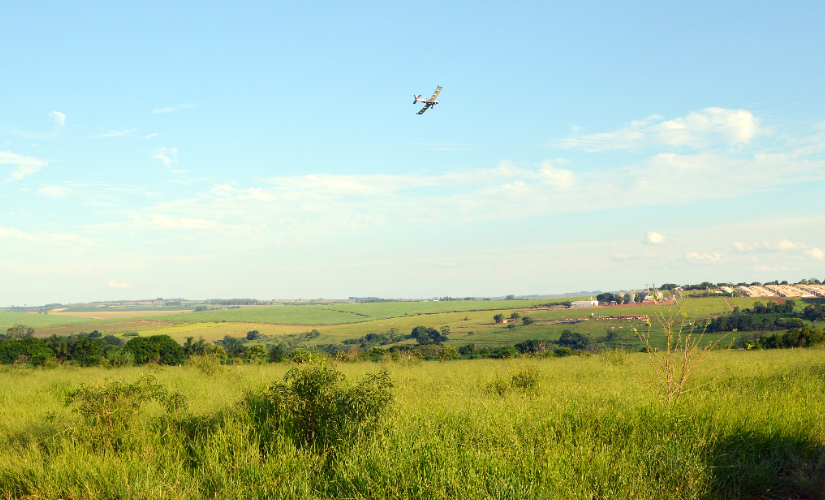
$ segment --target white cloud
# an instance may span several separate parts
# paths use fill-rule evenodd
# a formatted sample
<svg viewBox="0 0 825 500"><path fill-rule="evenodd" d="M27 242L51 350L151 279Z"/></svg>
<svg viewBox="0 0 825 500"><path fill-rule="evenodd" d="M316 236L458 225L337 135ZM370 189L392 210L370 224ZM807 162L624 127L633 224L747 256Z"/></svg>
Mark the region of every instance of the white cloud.
<svg viewBox="0 0 825 500"><path fill-rule="evenodd" d="M614 132L587 135L554 141L555 146L564 149L582 149L590 152L621 149L631 149L661 145L676 147L702 148L716 144L736 145L749 143L760 131L758 119L749 111L713 107L698 111L694 111L683 117L665 121L657 115L631 122L622 129Z"/></svg>
<svg viewBox="0 0 825 500"><path fill-rule="evenodd" d="M152 133L146 136L147 140L148 139L158 136L158 134L156 133Z"/></svg>
<svg viewBox="0 0 825 500"><path fill-rule="evenodd" d="M646 243L651 244L662 244L666 241L666 237L659 233L651 231L647 233L646 238Z"/></svg>
<svg viewBox="0 0 825 500"><path fill-rule="evenodd" d="M825 260L825 252L824 252L820 249L816 247L814 247L808 250L805 250L805 253L819 260Z"/></svg>
<svg viewBox="0 0 825 500"><path fill-rule="evenodd" d="M108 284L108 288L113 289L125 289L134 287L132 282L125 282L109 281Z"/></svg>
<svg viewBox="0 0 825 500"><path fill-rule="evenodd" d="M690 252L686 254L687 260L694 263L718 263L722 262L722 256L717 253L705 253L701 254L694 252Z"/></svg>
<svg viewBox="0 0 825 500"><path fill-rule="evenodd" d="M151 157L162 161L168 169L172 164L177 162L178 148L171 148L161 147L156 154Z"/></svg>
<svg viewBox="0 0 825 500"><path fill-rule="evenodd" d="M71 234L63 233L47 233L43 232L37 233L27 233L11 227L6 227L0 226L0 239L4 239L15 240L21 242L31 242L40 245L47 245L52 244L57 248L61 248L65 250L66 243L71 243L75 245L93 246L95 243L85 238Z"/></svg>
<svg viewBox="0 0 825 500"><path fill-rule="evenodd" d="M60 127L64 126L65 122L66 115L62 113L56 111L52 111L49 115L57 126Z"/></svg>
<svg viewBox="0 0 825 500"><path fill-rule="evenodd" d="M40 188L39 188L37 192L42 195L51 198L62 198L67 196L73 193L72 189L66 187L54 186L45 186Z"/></svg>
<svg viewBox="0 0 825 500"><path fill-rule="evenodd" d="M736 242L735 241L734 246L738 251L743 252L750 252L754 250L754 248L750 245L740 242Z"/></svg>
<svg viewBox="0 0 825 500"><path fill-rule="evenodd" d="M775 250L779 251L792 250L804 249L807 247L803 244L799 243L794 243L786 239L782 239L777 242L771 242L765 241L760 244L755 244L759 247L770 250Z"/></svg>
<svg viewBox="0 0 825 500"><path fill-rule="evenodd" d="M12 172L9 177L9 180L19 180L40 170L48 165L48 162L32 157L23 156L9 152L0 152L0 164L8 164L17 165L17 169Z"/></svg>

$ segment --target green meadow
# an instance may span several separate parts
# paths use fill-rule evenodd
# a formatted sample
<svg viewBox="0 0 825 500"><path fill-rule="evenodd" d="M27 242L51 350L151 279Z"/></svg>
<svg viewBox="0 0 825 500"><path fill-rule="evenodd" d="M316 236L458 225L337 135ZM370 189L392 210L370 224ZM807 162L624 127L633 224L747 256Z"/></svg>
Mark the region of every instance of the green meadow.
<svg viewBox="0 0 825 500"><path fill-rule="evenodd" d="M560 358L426 362L344 363L325 367L346 377L344 387L384 368L391 381L391 401L355 432L326 434L325 445L297 438L298 421L262 420L250 404L268 394L264 388L282 379L287 370L310 370L312 365L274 364L206 367L196 364L166 367L93 368L61 367L46 369L0 367L0 498L129 499L361 498L366 499L537 499L627 498L631 499L822 498L825 467L825 351L816 348L762 351L713 351L703 365L711 370L699 381L710 382L670 407L639 378L652 371L646 355L617 352ZM152 401L117 400L111 388L138 381L143 373L154 377L158 390L181 393L173 409ZM109 402L66 403L68 397L84 385L94 391L108 386ZM88 419L97 410L103 419ZM371 393L361 392L367 404Z"/></svg>

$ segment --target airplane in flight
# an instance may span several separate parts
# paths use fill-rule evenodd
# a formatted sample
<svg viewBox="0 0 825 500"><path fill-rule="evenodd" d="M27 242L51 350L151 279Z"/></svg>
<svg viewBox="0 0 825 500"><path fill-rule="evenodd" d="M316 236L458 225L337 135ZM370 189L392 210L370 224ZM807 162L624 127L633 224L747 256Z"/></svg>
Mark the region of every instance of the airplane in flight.
<svg viewBox="0 0 825 500"><path fill-rule="evenodd" d="M413 104L419 103L424 103L425 105L417 114L421 115L431 107L433 107L440 103L436 99L443 87L438 86L430 99L423 98L419 95L414 96Z"/></svg>

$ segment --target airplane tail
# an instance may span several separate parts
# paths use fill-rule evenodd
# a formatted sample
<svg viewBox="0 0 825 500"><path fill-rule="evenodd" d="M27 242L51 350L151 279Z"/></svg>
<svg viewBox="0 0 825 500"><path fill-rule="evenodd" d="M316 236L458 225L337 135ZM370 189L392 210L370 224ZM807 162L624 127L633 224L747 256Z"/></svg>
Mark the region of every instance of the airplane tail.
<svg viewBox="0 0 825 500"><path fill-rule="evenodd" d="M414 95L414 99L413 104L415 104L420 101L419 100L421 96L419 95Z"/></svg>

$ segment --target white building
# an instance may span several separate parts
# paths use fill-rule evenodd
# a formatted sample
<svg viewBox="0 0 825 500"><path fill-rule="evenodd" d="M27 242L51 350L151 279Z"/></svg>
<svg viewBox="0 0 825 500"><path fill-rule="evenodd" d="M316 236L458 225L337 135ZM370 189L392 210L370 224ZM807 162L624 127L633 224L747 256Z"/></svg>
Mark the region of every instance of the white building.
<svg viewBox="0 0 825 500"><path fill-rule="evenodd" d="M598 301L596 300L587 300L585 301L575 301L571 302L571 308L580 308L593 307L598 306Z"/></svg>

